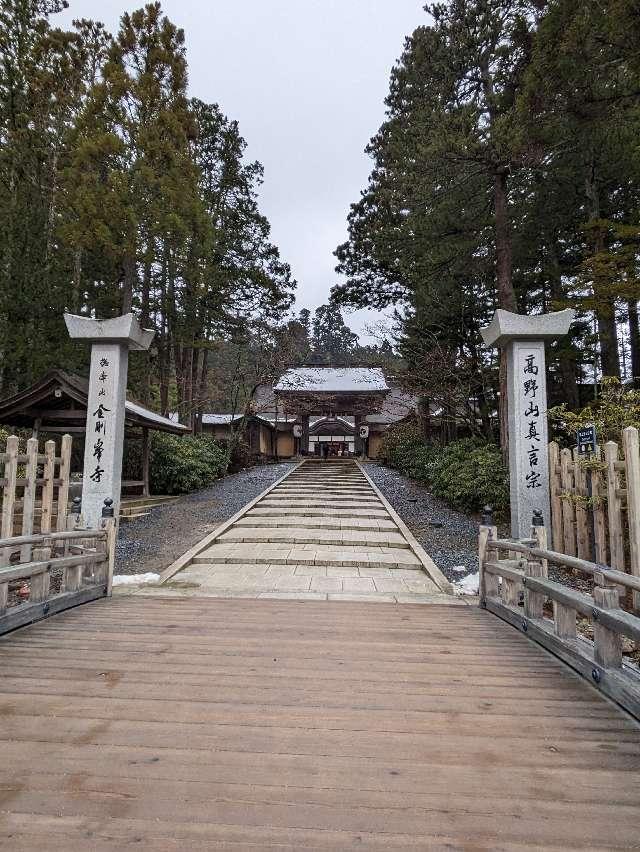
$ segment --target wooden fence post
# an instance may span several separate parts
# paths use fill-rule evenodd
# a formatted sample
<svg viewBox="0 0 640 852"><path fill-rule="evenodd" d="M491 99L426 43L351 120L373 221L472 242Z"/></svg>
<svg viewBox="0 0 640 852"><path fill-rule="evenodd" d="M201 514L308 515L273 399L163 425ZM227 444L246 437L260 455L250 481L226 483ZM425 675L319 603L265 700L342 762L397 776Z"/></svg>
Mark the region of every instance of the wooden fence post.
<svg viewBox="0 0 640 852"><path fill-rule="evenodd" d="M57 514L56 527L57 531L62 531L66 530L66 518L68 507L68 503L70 471L72 444L72 439L70 435L66 434L62 436L59 472L59 477L61 482L58 488L57 503Z"/></svg>
<svg viewBox="0 0 640 852"><path fill-rule="evenodd" d="M572 457L571 450L564 448L560 454L561 478L561 485L563 494L562 501L562 512L563 552L567 555L573 556L576 555L575 543L575 507L569 495L573 492Z"/></svg>
<svg viewBox="0 0 640 852"><path fill-rule="evenodd" d="M577 550L577 554L580 559L591 560L590 536L589 534L588 513L586 503L587 495L587 484L586 473L580 464L580 458L577 447L573 452L575 492L578 498L575 507Z"/></svg>
<svg viewBox="0 0 640 852"><path fill-rule="evenodd" d="M36 495L36 483L38 467L38 438L30 438L27 442L27 458L25 478L26 478L26 483L23 494L22 519L22 535L27 536L33 534L34 520L34 511ZM26 562L30 561L32 554L32 545L26 544L21 547L20 562Z"/></svg>
<svg viewBox="0 0 640 852"><path fill-rule="evenodd" d="M640 576L640 451L638 431L635 427L628 427L623 430L623 443L626 467L627 511L630 545L630 573L636 576ZM640 592L633 591L633 605L636 610L640 609Z"/></svg>
<svg viewBox="0 0 640 852"><path fill-rule="evenodd" d="M609 532L610 560L611 567L617 570L624 571L624 547L621 500L619 495L620 483L619 472L615 469L619 458L618 444L612 441L605 443L604 449L607 468L607 493Z"/></svg>
<svg viewBox="0 0 640 852"><path fill-rule="evenodd" d="M593 504L592 509L594 522L595 554L595 559L598 564L608 564L607 553L606 515L602 500L602 473L598 470L592 470L592 494ZM601 461L601 453L600 448L596 448L596 460Z"/></svg>
<svg viewBox="0 0 640 852"><path fill-rule="evenodd" d="M552 548L558 551L562 549L562 502L560 496L561 489L560 476L560 452L558 443L554 441L549 443L550 504L551 510Z"/></svg>
<svg viewBox="0 0 640 852"><path fill-rule="evenodd" d="M41 532L46 533L51 532L52 522L55 470L55 442L51 440L45 443L43 478L42 499Z"/></svg>

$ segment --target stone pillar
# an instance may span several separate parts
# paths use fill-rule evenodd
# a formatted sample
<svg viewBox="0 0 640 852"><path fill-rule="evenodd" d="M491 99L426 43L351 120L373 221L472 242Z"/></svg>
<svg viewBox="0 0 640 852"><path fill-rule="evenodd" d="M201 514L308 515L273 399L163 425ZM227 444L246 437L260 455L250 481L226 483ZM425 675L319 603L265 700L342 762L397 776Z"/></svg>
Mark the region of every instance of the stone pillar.
<svg viewBox="0 0 640 852"><path fill-rule="evenodd" d="M65 320L70 337L91 342L91 355L83 477L82 513L88 528L98 528L101 522L104 499L112 499L115 519L119 516L128 360L128 350L147 350L153 338L153 331L142 330L132 313L109 320L97 320L65 313Z"/></svg>
<svg viewBox="0 0 640 852"><path fill-rule="evenodd" d="M511 516L511 536L520 539L530 537L532 517L535 508L542 511L548 534L550 530L550 516L545 341L559 338L567 334L575 314L571 309L532 317L523 316L499 309L488 326L480 331L487 346L507 348L508 381L509 461Z"/></svg>

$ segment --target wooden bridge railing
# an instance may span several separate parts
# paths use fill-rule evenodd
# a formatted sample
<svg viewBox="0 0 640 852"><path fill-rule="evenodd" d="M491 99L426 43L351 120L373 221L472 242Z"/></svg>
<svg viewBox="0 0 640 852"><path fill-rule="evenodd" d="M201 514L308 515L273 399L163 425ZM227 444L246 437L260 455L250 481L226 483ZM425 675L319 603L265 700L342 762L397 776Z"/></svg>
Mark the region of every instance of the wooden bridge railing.
<svg viewBox="0 0 640 852"><path fill-rule="evenodd" d="M488 523L480 527L479 550L480 580L480 605L519 629L564 661L635 716L640 718L640 670L623 657L622 636L640 645L640 616L620 608L620 594L630 590L637 594L640 590L640 578L591 562L546 549L544 527L533 527L534 538L522 541L498 539L496 528ZM548 578L549 563L569 569L576 569L593 578L593 588L590 595ZM578 616L586 618L592 629L593 641L578 630ZM544 614L547 601L553 604L553 616Z"/></svg>
<svg viewBox="0 0 640 852"><path fill-rule="evenodd" d="M0 564L0 635L16 628L85 602L110 594L113 574L116 533L116 523L109 505L105 506L101 529L83 529L78 498L75 512L68 521L74 528L64 531L0 538L0 554L5 565Z"/></svg>

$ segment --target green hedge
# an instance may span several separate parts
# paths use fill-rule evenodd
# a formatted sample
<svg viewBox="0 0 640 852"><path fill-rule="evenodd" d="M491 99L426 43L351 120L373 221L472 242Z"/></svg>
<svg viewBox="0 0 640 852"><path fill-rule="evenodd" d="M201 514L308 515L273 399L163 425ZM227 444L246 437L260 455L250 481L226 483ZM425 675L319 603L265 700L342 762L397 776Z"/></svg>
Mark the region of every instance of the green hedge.
<svg viewBox="0 0 640 852"><path fill-rule="evenodd" d="M390 429L385 436L382 447L382 456L387 463L401 472L427 485L435 496L442 498L455 508L466 513L479 512L486 503L490 504L499 517L505 517L509 507L509 493L508 474L504 466L500 450L496 445L474 438L461 439L444 446L435 444L425 445L417 425L409 424Z"/></svg>
<svg viewBox="0 0 640 852"><path fill-rule="evenodd" d="M150 458L150 486L153 494L177 494L190 492L207 486L226 472L228 464L228 454L226 448L209 436L175 436L157 432L152 435Z"/></svg>

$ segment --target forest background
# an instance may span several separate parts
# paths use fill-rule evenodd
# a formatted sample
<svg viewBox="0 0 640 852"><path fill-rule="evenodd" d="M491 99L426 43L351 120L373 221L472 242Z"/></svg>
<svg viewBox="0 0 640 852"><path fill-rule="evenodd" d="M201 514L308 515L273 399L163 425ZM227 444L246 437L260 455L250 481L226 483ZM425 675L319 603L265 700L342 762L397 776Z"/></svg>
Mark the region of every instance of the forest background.
<svg viewBox="0 0 640 852"><path fill-rule="evenodd" d="M504 371L478 334L497 306L530 314L571 306L579 312L571 336L554 347L548 365L552 398L576 409L597 395L602 375L637 381L640 371L638 252L640 248L640 11L633 0L453 0L426 6L425 24L409 36L391 78L386 120L367 148L374 164L369 183L350 211L348 240L336 252L341 281L315 315L291 313L296 281L270 238L269 224L258 208L261 164L244 160L245 144L237 124L213 105L189 97L185 36L154 3L122 17L119 31L111 36L99 22L82 20L70 32L54 27L63 0L0 0L0 396L5 396L35 381L52 365L84 373L87 355L68 340L62 321L63 310L105 317L132 309L157 334L151 352L132 361L130 392L141 402L178 415L198 432L202 411L243 411L255 386L300 363L383 364L440 413L445 439L461 432L496 441ZM394 309L383 344L362 348L341 317L340 308Z"/></svg>

